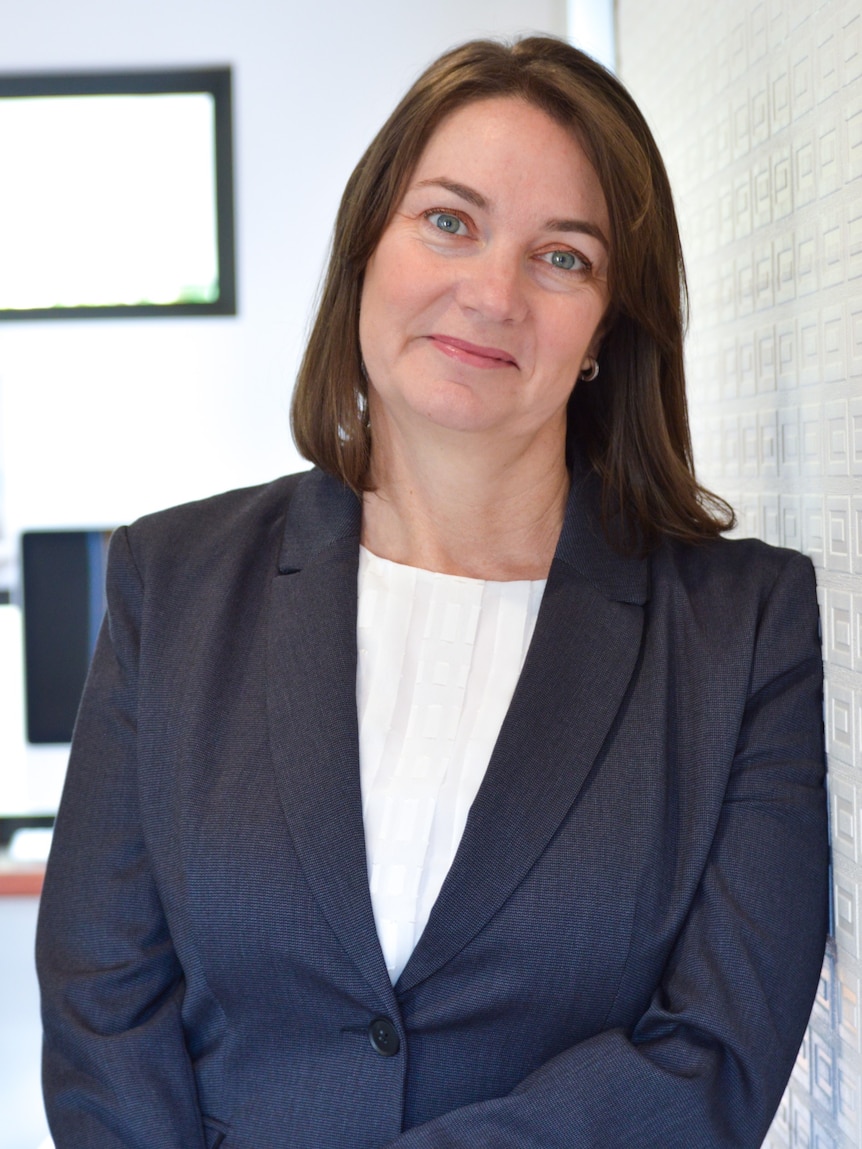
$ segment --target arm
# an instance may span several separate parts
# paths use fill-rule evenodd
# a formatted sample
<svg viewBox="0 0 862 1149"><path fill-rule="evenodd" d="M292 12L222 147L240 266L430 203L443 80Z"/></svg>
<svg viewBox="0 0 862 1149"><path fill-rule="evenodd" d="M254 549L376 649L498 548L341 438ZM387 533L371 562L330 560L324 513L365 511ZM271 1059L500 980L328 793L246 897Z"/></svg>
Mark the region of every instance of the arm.
<svg viewBox="0 0 862 1149"><path fill-rule="evenodd" d="M389 1144L392 1149L628 1149L634 1145L659 1149L739 1149L760 1146L782 1094L806 1025L821 967L827 915L827 850L821 707L822 672L812 571L807 560L792 558L782 570L762 610L751 667L749 691L719 822L699 888L650 1005L632 1031L608 1030L568 1050L534 1072L507 1096L459 1109L408 1131Z"/></svg>
<svg viewBox="0 0 862 1149"><path fill-rule="evenodd" d="M138 814L136 767L137 670L142 587L124 528L112 539L108 579L108 617L100 636L81 707L41 905L37 947L44 1029L43 1075L47 1113L57 1149L203 1149L203 1134L191 1064L184 1043L180 1013L184 984L150 868Z"/></svg>

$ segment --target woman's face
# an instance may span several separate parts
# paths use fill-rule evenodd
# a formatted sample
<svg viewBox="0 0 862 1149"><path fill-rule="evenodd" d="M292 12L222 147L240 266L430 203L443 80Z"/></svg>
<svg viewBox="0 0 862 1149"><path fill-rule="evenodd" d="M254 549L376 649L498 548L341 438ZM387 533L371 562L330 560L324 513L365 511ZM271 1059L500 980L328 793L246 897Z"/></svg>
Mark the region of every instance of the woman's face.
<svg viewBox="0 0 862 1149"><path fill-rule="evenodd" d="M373 426L383 419L427 432L430 423L453 430L526 438L547 434L557 450L565 436L565 405L587 358L598 351L600 324L608 304L608 210L596 175L574 136L536 107L515 98L494 98L468 104L445 119L426 146L404 196L366 268L360 312L360 343L369 378L369 402Z"/></svg>

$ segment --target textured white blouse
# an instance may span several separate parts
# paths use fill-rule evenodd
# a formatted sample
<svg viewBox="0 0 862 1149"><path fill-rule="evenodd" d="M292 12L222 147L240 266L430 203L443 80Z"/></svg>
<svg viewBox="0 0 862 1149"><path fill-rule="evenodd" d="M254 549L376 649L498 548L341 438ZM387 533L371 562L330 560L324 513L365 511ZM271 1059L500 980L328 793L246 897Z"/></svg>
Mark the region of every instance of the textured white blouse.
<svg viewBox="0 0 862 1149"><path fill-rule="evenodd" d="M357 624L358 652L357 691L362 801L371 899L380 943L393 984L400 975L426 925L434 903L453 860L519 676L536 621L546 580L497 582L436 573L379 558L360 547Z"/></svg>

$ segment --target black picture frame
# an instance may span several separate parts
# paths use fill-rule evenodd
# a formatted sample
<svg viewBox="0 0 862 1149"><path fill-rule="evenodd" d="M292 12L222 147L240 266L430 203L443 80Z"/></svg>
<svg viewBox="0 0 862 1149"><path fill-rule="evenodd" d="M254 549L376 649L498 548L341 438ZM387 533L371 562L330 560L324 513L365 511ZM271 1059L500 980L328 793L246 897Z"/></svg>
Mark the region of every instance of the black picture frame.
<svg viewBox="0 0 862 1149"><path fill-rule="evenodd" d="M217 258L219 291L216 300L204 302L179 302L7 309L0 307L0 321L58 319L194 316L229 316L237 313L234 205L232 74L230 65L199 68L0 74L0 99L65 96L206 93L213 97L214 117Z"/></svg>

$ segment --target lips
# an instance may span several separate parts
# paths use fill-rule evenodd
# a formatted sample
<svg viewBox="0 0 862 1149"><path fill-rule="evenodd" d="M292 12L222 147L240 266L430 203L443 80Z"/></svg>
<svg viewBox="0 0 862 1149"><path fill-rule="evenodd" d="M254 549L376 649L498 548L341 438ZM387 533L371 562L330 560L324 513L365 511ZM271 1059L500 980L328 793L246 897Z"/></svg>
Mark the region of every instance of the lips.
<svg viewBox="0 0 862 1149"><path fill-rule="evenodd" d="M519 366L513 356L503 349L478 345L446 335L435 334L428 337L441 352L458 361L481 368L494 369Z"/></svg>

